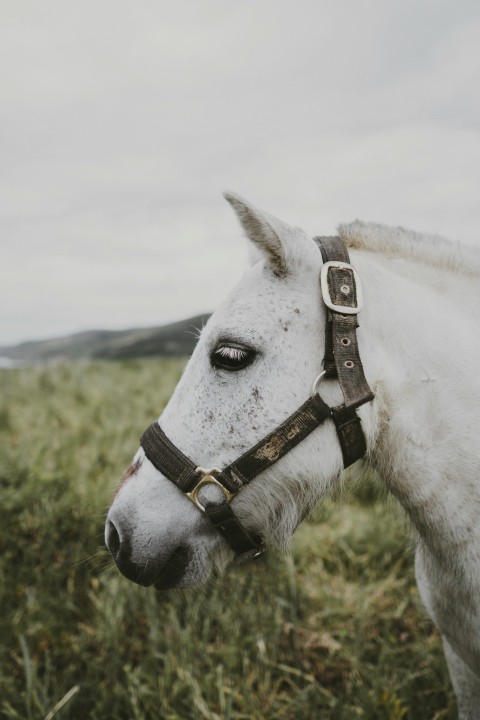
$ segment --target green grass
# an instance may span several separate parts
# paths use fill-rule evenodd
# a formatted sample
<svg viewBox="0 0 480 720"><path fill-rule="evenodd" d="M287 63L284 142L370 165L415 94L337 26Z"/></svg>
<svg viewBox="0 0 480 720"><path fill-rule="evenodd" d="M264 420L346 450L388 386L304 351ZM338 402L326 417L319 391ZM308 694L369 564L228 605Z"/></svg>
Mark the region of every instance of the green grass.
<svg viewBox="0 0 480 720"><path fill-rule="evenodd" d="M455 705L438 636L421 607L413 577L413 558L407 523L398 507L382 498L373 481L346 492L338 503L328 498L315 517L304 523L295 536L292 555L284 558L273 555L231 570L201 591L163 594L133 585L119 575L103 549L103 519L115 485L136 449L139 435L167 400L182 368L177 361L136 361L119 364L94 363L0 372L0 718L121 720L132 719L313 720L456 718Z"/></svg>

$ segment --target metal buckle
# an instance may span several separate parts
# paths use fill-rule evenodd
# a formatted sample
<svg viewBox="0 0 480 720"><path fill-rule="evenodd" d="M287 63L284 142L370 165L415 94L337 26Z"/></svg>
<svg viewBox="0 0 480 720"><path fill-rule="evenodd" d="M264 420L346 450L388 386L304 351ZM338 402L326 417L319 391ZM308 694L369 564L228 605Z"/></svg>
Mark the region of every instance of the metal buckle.
<svg viewBox="0 0 480 720"><path fill-rule="evenodd" d="M208 484L213 484L219 487L222 491L228 503L231 501L235 494L231 492L219 481L214 477L214 473L221 473L220 469L215 467L208 469L201 467L197 467L195 471L202 476L196 486L189 492L185 493L188 498L192 501L197 508L203 512L205 512L205 508L199 500L198 497L199 492L202 487Z"/></svg>
<svg viewBox="0 0 480 720"><path fill-rule="evenodd" d="M363 309L363 294L359 276L355 269L348 263L340 261L331 261L325 263L321 268L320 282L323 300L326 306L330 309L336 312L349 315L353 314L357 314ZM355 307L340 305L333 303L330 294L328 284L328 272L330 268L347 269L352 271L355 285L357 303Z"/></svg>

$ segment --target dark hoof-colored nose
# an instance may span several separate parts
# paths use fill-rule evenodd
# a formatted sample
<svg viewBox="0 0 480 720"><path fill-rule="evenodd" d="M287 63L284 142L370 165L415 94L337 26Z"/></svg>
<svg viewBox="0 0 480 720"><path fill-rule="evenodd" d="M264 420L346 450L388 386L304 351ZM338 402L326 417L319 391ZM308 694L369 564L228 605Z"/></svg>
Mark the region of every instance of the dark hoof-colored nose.
<svg viewBox="0 0 480 720"><path fill-rule="evenodd" d="M123 537L120 529L109 519L106 520L105 538L107 547L121 573L130 580L143 586L148 586L152 584L158 574L158 568L155 563L151 561L140 564L135 563L131 561L131 557L132 551L129 539Z"/></svg>
<svg viewBox="0 0 480 720"><path fill-rule="evenodd" d="M131 561L132 551L131 543L128 536L124 536L121 527L116 525L109 517L106 522L105 537L107 547L121 573L130 580L142 586L149 586L153 584L158 590L173 588L181 581L189 562L190 553L187 547L178 547L170 556L166 562L159 563L155 558L146 558L144 562L135 562Z"/></svg>

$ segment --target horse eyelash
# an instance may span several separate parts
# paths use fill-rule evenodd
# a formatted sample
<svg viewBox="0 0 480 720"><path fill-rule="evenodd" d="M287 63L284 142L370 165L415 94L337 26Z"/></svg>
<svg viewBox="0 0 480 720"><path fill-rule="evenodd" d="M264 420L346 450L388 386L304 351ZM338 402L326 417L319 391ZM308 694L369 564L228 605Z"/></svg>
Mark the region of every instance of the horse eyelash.
<svg viewBox="0 0 480 720"><path fill-rule="evenodd" d="M218 346L212 353L210 357L210 361L213 368L228 371L236 371L242 369L251 363L255 356L255 351L246 347L240 346L235 343L224 342Z"/></svg>
<svg viewBox="0 0 480 720"><path fill-rule="evenodd" d="M248 353L244 350L234 347L224 346L219 348L215 351L215 355L219 355L223 357L238 361L242 360L246 358Z"/></svg>

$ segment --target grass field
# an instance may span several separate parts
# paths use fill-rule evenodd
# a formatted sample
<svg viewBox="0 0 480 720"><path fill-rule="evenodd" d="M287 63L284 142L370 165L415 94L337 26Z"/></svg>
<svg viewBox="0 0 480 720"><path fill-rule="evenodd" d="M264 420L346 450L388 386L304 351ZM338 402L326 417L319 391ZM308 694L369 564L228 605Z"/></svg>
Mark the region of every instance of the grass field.
<svg viewBox="0 0 480 720"><path fill-rule="evenodd" d="M327 499L314 518L306 521L295 535L292 554L286 558L272 554L230 572L201 591L163 594L132 585L118 574L103 548L103 521L114 487L136 449L139 434L165 403L182 370L179 361L149 361L94 363L0 372L1 396L0 419L0 718L122 720L126 719L291 720L372 718L394 720L456 718L455 705L437 633L423 612L414 584L412 546L407 524L399 508L381 498L372 480L344 493L340 500Z"/></svg>

